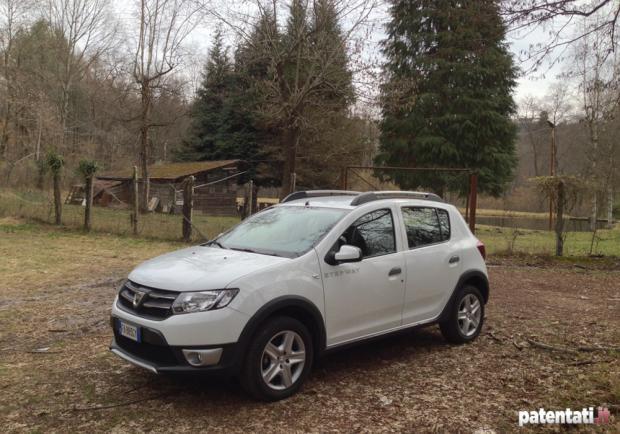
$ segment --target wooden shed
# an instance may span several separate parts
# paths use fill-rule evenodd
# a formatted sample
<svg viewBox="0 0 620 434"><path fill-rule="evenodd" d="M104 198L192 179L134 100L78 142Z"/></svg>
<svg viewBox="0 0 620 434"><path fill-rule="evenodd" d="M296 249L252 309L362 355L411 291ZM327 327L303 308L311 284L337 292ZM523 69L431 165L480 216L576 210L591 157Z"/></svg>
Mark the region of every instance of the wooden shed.
<svg viewBox="0 0 620 434"><path fill-rule="evenodd" d="M164 212L178 212L183 203L182 184L185 179L190 176L195 176L194 209L211 215L228 216L234 216L238 215L236 199L239 178L235 175L240 174L241 160L222 160L217 161L186 162L163 164L149 166L150 193L151 201L156 204L155 211ZM94 195L94 203L103 206L114 206L119 203L129 204L132 197L132 168L115 172L107 173L97 176L97 183L103 183L114 182L113 187L102 188ZM141 190L142 182L141 177L138 182Z"/></svg>

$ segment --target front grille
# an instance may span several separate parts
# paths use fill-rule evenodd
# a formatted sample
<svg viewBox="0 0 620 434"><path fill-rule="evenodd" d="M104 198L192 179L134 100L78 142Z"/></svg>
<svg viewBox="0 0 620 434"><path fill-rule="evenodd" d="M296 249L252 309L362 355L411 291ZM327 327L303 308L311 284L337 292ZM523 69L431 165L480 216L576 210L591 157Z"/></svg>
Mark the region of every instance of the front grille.
<svg viewBox="0 0 620 434"><path fill-rule="evenodd" d="M118 304L125 310L146 318L159 320L167 318L172 315L172 305L178 294L177 292L171 291L167 291L145 287L129 281L127 281L120 290L118 300Z"/></svg>
<svg viewBox="0 0 620 434"><path fill-rule="evenodd" d="M115 330L114 332L116 343L119 347L128 353L144 360L155 363L162 366L174 366L179 364L179 361L170 347L156 345L145 342L137 343L121 335Z"/></svg>

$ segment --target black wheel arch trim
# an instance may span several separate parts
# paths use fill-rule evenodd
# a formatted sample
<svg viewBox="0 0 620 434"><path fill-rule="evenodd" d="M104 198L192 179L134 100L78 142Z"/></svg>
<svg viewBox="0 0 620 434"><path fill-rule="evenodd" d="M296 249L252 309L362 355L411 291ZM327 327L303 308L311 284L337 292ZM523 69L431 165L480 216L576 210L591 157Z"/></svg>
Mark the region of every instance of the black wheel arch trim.
<svg viewBox="0 0 620 434"><path fill-rule="evenodd" d="M313 330L310 330L315 344L319 344L314 349L315 358L319 357L324 351L326 346L326 337L325 322L321 313L317 306L309 300L301 296L289 295L291 296L282 296L274 299L262 306L249 320L244 327L238 340L239 348L243 357L239 357L240 364L246 353L252 338L257 331L258 326L276 312L292 308L301 309L311 317L316 329L314 332L318 332L318 336L314 336Z"/></svg>
<svg viewBox="0 0 620 434"><path fill-rule="evenodd" d="M482 283L483 287L480 289L484 298L485 305L488 301L489 297L489 282L487 277L481 270L469 270L462 273L448 301L444 307L437 321L437 322L441 322L447 319L459 290L460 290L465 283L471 280L477 280Z"/></svg>

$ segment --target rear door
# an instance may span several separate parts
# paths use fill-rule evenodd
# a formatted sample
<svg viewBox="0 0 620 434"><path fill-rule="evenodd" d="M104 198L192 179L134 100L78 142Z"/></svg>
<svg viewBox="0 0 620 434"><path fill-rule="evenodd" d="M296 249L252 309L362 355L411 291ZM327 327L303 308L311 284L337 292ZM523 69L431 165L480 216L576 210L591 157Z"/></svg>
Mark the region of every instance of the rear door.
<svg viewBox="0 0 620 434"><path fill-rule="evenodd" d="M403 308L403 325L425 322L436 318L441 312L456 285L461 274L461 259L458 252L459 248L458 243L451 239L451 227L449 214L447 210L438 207L428 206L406 206L401 208L402 217L406 238L406 248L404 255L406 266L406 290Z"/></svg>
<svg viewBox="0 0 620 434"><path fill-rule="evenodd" d="M341 234L331 249L338 250L340 245L345 244L356 246L362 250L363 258L361 262L345 263L334 266L328 264L321 258L325 299L325 306L328 346L344 343L392 329L401 325L402 305L404 294L404 260L402 252L398 252L394 217L392 207L388 207L368 212L361 216Z"/></svg>

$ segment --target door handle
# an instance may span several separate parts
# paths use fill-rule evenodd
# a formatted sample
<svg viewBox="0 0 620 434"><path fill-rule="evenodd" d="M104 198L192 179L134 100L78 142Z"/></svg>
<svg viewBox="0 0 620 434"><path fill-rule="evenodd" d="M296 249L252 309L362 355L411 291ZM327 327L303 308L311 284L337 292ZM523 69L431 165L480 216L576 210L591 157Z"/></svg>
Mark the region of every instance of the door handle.
<svg viewBox="0 0 620 434"><path fill-rule="evenodd" d="M402 269L399 267L394 267L389 271L388 276L390 277L401 274L402 273Z"/></svg>
<svg viewBox="0 0 620 434"><path fill-rule="evenodd" d="M460 257L458 256L452 256L449 260L449 264L455 264L459 262L460 261Z"/></svg>

